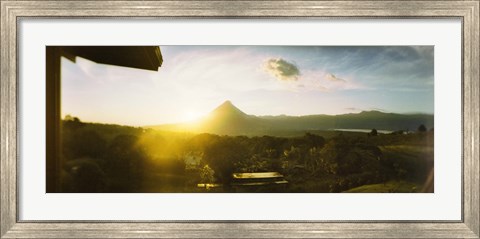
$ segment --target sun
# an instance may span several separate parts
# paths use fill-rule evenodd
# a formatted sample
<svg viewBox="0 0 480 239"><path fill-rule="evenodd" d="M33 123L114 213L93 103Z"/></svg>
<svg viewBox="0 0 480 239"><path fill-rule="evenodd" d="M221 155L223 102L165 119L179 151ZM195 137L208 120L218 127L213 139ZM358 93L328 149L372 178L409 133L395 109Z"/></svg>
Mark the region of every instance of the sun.
<svg viewBox="0 0 480 239"><path fill-rule="evenodd" d="M203 116L200 112L192 110L187 110L183 112L182 117L182 121L186 122L195 121L199 119Z"/></svg>

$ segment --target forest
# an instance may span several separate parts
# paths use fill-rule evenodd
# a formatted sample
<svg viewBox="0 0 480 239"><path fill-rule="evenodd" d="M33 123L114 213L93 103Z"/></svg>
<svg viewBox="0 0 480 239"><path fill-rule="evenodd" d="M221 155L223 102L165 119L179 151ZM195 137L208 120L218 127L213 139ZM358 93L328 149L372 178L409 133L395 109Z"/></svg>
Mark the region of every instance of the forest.
<svg viewBox="0 0 480 239"><path fill-rule="evenodd" d="M199 193L250 192L273 193L315 193L364 192L406 193L415 192L433 192L434 142L434 130L420 124L416 130L411 132L397 131L383 135L373 128L370 133L331 131L305 131L302 135L290 136L235 136L201 133L173 132L137 127L83 122L75 117L69 116L62 120L61 131L61 163L62 167L61 178L62 192L71 193ZM279 172L289 184L281 186L270 186L238 188L232 185L232 173ZM211 188L199 187L198 184L211 184Z"/></svg>

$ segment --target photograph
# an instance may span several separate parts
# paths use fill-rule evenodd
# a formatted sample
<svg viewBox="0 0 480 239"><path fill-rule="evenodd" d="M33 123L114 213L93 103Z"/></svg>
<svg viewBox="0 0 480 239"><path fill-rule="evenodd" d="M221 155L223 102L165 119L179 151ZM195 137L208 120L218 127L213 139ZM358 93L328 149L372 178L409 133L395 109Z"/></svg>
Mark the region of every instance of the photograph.
<svg viewBox="0 0 480 239"><path fill-rule="evenodd" d="M1 0L0 87L1 158L0 163L0 238L366 238L479 238L480 234L480 152L479 35L480 1L417 1L395 0L357 1L158 1L27 1Z"/></svg>
<svg viewBox="0 0 480 239"><path fill-rule="evenodd" d="M47 193L434 193L434 45L357 46L239 45L161 45L157 46L47 46L47 74L60 76L59 84L51 87L59 87L58 120L47 117L47 123L54 124L54 130L47 132L47 136L56 138L55 150L47 151L47 168ZM48 177L57 183L55 187L48 187Z"/></svg>

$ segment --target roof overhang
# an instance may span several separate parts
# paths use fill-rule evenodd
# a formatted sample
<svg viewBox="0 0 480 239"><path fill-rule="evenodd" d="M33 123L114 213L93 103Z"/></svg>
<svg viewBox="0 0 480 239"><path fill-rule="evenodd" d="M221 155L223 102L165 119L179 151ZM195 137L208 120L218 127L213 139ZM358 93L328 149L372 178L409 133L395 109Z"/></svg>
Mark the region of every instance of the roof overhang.
<svg viewBox="0 0 480 239"><path fill-rule="evenodd" d="M163 58L159 46L62 46L63 56L75 62L77 56L102 64L106 64L119 66L135 68L147 70L158 71L158 68L163 64Z"/></svg>

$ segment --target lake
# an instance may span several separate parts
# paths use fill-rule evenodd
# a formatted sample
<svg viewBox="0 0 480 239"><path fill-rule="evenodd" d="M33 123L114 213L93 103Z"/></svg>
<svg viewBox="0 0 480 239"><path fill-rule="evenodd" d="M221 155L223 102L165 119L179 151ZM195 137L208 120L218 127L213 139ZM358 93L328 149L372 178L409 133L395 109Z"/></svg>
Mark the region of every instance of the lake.
<svg viewBox="0 0 480 239"><path fill-rule="evenodd" d="M372 129L332 129L335 131L353 132L359 132L366 133L370 133ZM377 130L377 133L386 134L392 133L394 131L384 130Z"/></svg>

